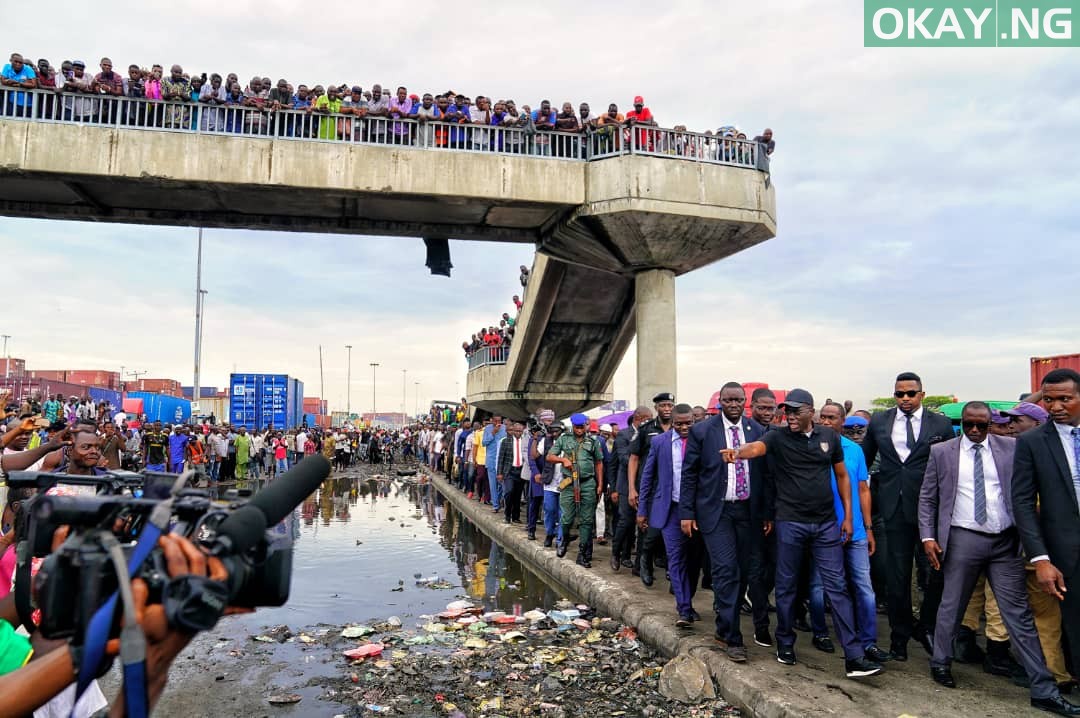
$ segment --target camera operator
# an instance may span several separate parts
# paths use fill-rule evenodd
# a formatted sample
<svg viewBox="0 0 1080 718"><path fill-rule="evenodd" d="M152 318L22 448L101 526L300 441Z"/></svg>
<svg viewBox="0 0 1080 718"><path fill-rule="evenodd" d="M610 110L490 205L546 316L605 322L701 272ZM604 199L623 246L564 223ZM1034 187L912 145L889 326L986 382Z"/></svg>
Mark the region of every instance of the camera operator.
<svg viewBox="0 0 1080 718"><path fill-rule="evenodd" d="M0 706L0 718L26 715L43 705L73 682L78 667L73 654L65 645L34 657L21 668L0 677L0 695L5 698ZM147 605L149 590L143 579L134 579L132 583L136 617L147 638L146 666L148 705L152 709L165 689L169 665L195 635L168 627L164 607L159 604ZM169 578L192 576L224 583L229 577L221 560L207 556L191 542L180 536L167 534L160 537L158 543L162 549ZM12 660L25 662L29 656L25 642L0 642L0 650L15 653L15 659L0 654L0 665L8 665ZM122 690L109 710L109 715L119 718L125 715L124 695ZM14 612L11 602L6 599L0 603L0 620L12 619ZM110 656L119 653L119 639L112 639L105 649ZM0 625L0 641L6 636ZM226 613L237 612L227 608Z"/></svg>

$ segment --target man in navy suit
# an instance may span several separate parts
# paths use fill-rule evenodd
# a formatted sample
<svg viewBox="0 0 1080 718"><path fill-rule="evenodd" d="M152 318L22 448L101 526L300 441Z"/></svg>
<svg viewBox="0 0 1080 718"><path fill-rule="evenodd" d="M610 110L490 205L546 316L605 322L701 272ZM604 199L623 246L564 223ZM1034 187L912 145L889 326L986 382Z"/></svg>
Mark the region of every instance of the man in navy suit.
<svg viewBox="0 0 1080 718"><path fill-rule="evenodd" d="M682 532L689 537L699 530L703 536L711 559L716 623L716 639L726 645L725 652L731 661L746 662L747 655L740 626L740 602L746 591L753 544L760 535L765 506L764 465L760 460L725 463L720 454L722 449L736 448L761 439L763 431L759 424L744 417L746 398L744 389L737 382L729 382L720 389L720 414L695 425L690 431L683 468L679 507Z"/></svg>
<svg viewBox="0 0 1080 718"><path fill-rule="evenodd" d="M641 477L637 515L637 526L643 530L650 528L657 529L662 533L668 561L668 572L675 596L678 618L675 625L687 629L698 617L692 606L693 590L687 565L685 547L689 537L683 535L679 515L681 480L688 439L693 423L693 409L687 404L679 404L673 408L671 429L653 437Z"/></svg>

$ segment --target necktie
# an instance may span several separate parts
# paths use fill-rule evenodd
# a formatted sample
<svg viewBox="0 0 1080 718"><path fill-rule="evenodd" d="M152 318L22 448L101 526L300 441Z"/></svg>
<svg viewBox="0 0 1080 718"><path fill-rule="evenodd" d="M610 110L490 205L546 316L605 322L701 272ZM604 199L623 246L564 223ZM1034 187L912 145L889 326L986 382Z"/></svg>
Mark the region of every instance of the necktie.
<svg viewBox="0 0 1080 718"><path fill-rule="evenodd" d="M1072 479L1075 492L1077 496L1078 503L1080 503L1080 428L1073 428L1071 432L1073 440L1073 445L1076 469L1073 474Z"/></svg>
<svg viewBox="0 0 1080 718"><path fill-rule="evenodd" d="M907 413L906 418L906 441L909 452L914 452L916 441L913 426L913 415Z"/></svg>
<svg viewBox="0 0 1080 718"><path fill-rule="evenodd" d="M514 461L513 466L516 468L520 468L521 464L520 457L520 450L519 439L515 438L513 446L514 457Z"/></svg>
<svg viewBox="0 0 1080 718"><path fill-rule="evenodd" d="M682 437L681 442L681 455L684 460L685 456L687 447L687 439Z"/></svg>
<svg viewBox="0 0 1080 718"><path fill-rule="evenodd" d="M982 454L982 444L973 444L974 458L974 519L980 525L984 525L987 520L987 510L985 490L985 481Z"/></svg>
<svg viewBox="0 0 1080 718"><path fill-rule="evenodd" d="M735 472L736 476L735 487L736 500L746 500L749 496L749 489L747 484L746 467L744 461L739 460L735 462ZM731 427L732 440L731 444L731 448L737 450L742 446L739 437L738 427Z"/></svg>

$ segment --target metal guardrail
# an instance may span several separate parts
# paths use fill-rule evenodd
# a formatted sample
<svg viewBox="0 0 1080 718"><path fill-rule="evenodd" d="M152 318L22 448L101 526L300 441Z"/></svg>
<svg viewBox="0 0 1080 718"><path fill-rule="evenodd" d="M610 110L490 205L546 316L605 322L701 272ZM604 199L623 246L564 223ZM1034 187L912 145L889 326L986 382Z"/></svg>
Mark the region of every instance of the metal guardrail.
<svg viewBox="0 0 1080 718"><path fill-rule="evenodd" d="M511 347L509 346L483 346L478 349L468 357L469 371L483 366L494 365L502 365L507 363Z"/></svg>
<svg viewBox="0 0 1080 718"><path fill-rule="evenodd" d="M397 146L437 151L474 152L504 155L523 155L573 161L590 161L630 154L679 159L768 171L768 159L759 143L707 134L639 125L608 125L577 132L551 131L516 125L491 125L359 116L351 114L301 110L272 109L268 100L261 107L244 104L166 101L105 95L5 88L0 88L0 118L40 122L115 127L126 129L293 140Z"/></svg>

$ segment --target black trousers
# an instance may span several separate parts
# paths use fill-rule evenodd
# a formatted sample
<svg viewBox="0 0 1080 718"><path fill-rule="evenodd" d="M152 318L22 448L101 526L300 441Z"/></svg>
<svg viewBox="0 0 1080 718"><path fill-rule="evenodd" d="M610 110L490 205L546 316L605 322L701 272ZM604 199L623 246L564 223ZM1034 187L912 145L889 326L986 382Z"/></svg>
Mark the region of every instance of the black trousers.
<svg viewBox="0 0 1080 718"><path fill-rule="evenodd" d="M504 477L504 515L507 520L520 521L522 496L525 488L525 481L520 478L520 468L516 476L509 474ZM513 467L510 472L514 472Z"/></svg>
<svg viewBox="0 0 1080 718"><path fill-rule="evenodd" d="M760 531L759 540L752 544L750 555L748 585L748 594L753 610L753 620L756 631L768 630L770 625L768 608L770 595L774 589L777 557L777 544L775 530L766 537L762 529L756 527L754 531Z"/></svg>
<svg viewBox="0 0 1080 718"><path fill-rule="evenodd" d="M618 509L612 548L613 554L624 560L630 560L636 533L636 511L629 505L628 496L624 491L618 494Z"/></svg>
<svg viewBox="0 0 1080 718"><path fill-rule="evenodd" d="M913 618L911 588L914 561L920 556L925 560L917 524L905 521L901 515L886 521L887 558L888 613L891 632L891 643L905 643L917 634L934 631L943 588L943 578L941 572L926 566L926 584L918 622Z"/></svg>

